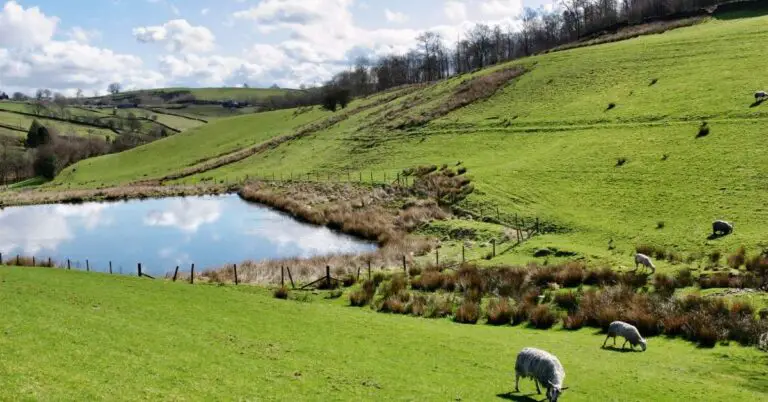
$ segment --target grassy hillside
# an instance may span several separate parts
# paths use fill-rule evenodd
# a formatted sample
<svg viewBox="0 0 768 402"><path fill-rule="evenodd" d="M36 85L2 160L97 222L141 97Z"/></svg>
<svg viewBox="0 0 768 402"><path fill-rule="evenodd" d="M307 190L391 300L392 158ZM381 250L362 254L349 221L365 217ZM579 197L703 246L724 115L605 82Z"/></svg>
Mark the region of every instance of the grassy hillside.
<svg viewBox="0 0 768 402"><path fill-rule="evenodd" d="M768 200L768 160L764 135L768 127L768 105L753 104L753 91L764 88L768 76L763 70L768 17L762 15L733 19L729 15L690 27L620 42L541 55L442 82L357 113L323 131L294 140L241 161L181 180L188 182L259 175L315 172L345 174L394 171L420 164L455 164L461 160L475 182L476 191L462 206L477 211L498 206L503 217L541 218L550 231L507 257L511 262L529 258L535 248L550 245L574 251L589 259L624 261L637 243L651 243L679 251L732 250L742 244L755 248L762 245ZM237 146L235 141L178 162L168 162L162 141L120 157L132 163L116 163L108 158L85 162L56 181L79 187L101 181L116 183L175 172L204 154L212 156ZM527 71L489 98L445 114L446 108L477 91L485 90L498 70L522 67ZM205 127L205 133L225 135L235 128L269 126L269 113L230 120ZM712 219L734 220L736 229L732 236L708 241ZM175 149L197 149L205 135L178 137ZM248 140L259 141L280 133L277 129L257 135L249 131ZM708 135L697 138L703 121L707 121ZM153 169L134 168L145 164ZM611 239L616 249L607 248Z"/></svg>
<svg viewBox="0 0 768 402"><path fill-rule="evenodd" d="M272 137L288 133L300 126L324 117L329 113L317 109L295 116L293 110L283 110L250 115L245 117L223 119L214 124L206 125L129 151L86 160L61 173L52 185L76 183L87 184L91 186L116 184L134 180L150 179L176 169L182 168L219 155L262 142ZM113 166L107 171L98 171L106 166Z"/></svg>
<svg viewBox="0 0 768 402"><path fill-rule="evenodd" d="M4 307L0 333L0 399L9 400L158 400L256 399L261 400L413 400L489 400L501 398L519 400L539 399L531 381L521 381L521 394L514 394L514 355L524 346L537 346L558 354L566 370L567 401L616 401L619 389L623 400L764 400L768 395L766 356L755 349L735 346L698 349L686 342L652 338L646 353L622 353L599 349L604 337L589 330L575 332L551 331L543 338L540 331L516 327L465 326L445 320L429 320L387 315L341 306L344 300L328 301L318 295L309 303L273 299L267 290L191 285L59 270L0 268L0 303Z"/></svg>

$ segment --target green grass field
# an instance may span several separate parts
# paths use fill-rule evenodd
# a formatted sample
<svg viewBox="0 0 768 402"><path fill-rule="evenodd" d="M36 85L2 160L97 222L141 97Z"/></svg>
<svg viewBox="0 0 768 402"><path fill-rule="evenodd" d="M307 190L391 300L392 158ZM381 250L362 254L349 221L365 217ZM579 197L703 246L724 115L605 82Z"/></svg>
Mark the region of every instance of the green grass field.
<svg viewBox="0 0 768 402"><path fill-rule="evenodd" d="M765 246L762 224L767 218L768 159L764 137L768 127L768 105L752 105L754 91L763 88L768 75L763 69L767 16L731 19L727 16L690 27L625 41L541 55L516 61L494 69L522 65L529 71L490 98L459 109L419 127L395 129L389 127L445 104L452 92L470 78L489 74L490 70L451 79L357 114L327 129L226 166L181 180L196 183L205 178L234 179L246 176L304 174L308 172L367 178L372 171L379 177L414 165L464 163L477 189L461 206L476 211L498 207L503 217L539 218L553 229L525 247L501 258L500 262L529 260L534 247L552 246L572 251L589 260L630 262L628 256L638 243L650 243L681 252L733 251L742 243L752 250ZM166 175L206 156L210 157L284 133L295 125L281 124L281 129L271 129L276 114L265 113L215 122L189 133L115 156L86 161L65 172L53 183L87 187L99 182L116 184ZM736 230L732 236L708 241L713 219L733 220ZM710 135L696 139L702 121L707 121ZM168 155L183 148L185 155ZM611 239L616 249L607 249Z"/></svg>
<svg viewBox="0 0 768 402"><path fill-rule="evenodd" d="M521 394L510 394L514 389L514 358L521 348L534 345L557 354L566 368L566 385L570 387L561 399L569 401L593 401L762 400L768 397L768 355L751 348L733 346L699 349L685 341L651 338L646 353L620 353L599 348L605 338L591 330L572 332L552 330L546 332L516 327L467 326L444 320L419 319L383 314L344 306L345 298L329 301L315 295L311 302L281 301L260 288L195 285L51 269L0 268L0 304L4 305L0 323L0 399L7 400L324 400L465 400L532 400L523 396L536 392L532 381L521 381Z"/></svg>
<svg viewBox="0 0 768 402"><path fill-rule="evenodd" d="M116 98L124 98L130 96L161 96L169 94L192 94L197 100L216 101L223 101L230 100L243 101L264 98L276 95L281 95L287 92L296 90L290 89L254 88L236 88L232 87L210 88L196 88L175 87L171 88L163 88L147 90L132 91L128 91L118 94Z"/></svg>

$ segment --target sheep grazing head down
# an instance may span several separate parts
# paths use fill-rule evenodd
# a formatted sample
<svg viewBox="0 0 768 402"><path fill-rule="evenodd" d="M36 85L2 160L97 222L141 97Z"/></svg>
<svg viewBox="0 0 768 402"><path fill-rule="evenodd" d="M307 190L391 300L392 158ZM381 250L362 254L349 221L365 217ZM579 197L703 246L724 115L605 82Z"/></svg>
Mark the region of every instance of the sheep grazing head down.
<svg viewBox="0 0 768 402"><path fill-rule="evenodd" d="M568 389L568 387L561 388L559 387L554 386L550 381L547 385L547 401L552 402L557 402L557 401L559 397L563 392L564 391Z"/></svg>
<svg viewBox="0 0 768 402"><path fill-rule="evenodd" d="M646 351L647 347L647 343L645 339L641 339L639 343L643 351Z"/></svg>

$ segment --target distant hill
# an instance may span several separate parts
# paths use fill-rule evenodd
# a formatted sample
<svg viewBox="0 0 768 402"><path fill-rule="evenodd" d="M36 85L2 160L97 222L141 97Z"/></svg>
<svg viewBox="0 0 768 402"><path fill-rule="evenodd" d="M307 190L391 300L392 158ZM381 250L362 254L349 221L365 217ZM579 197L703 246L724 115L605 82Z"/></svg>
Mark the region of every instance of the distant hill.
<svg viewBox="0 0 768 402"><path fill-rule="evenodd" d="M176 87L172 88L165 88L130 91L123 92L116 95L107 95L88 99L94 101L108 101L134 103L158 103L161 99L163 102L176 103L191 103L194 101L199 101L217 103L222 103L227 101L248 102L255 102L271 96L275 96L298 90L292 89L252 88L191 88Z"/></svg>

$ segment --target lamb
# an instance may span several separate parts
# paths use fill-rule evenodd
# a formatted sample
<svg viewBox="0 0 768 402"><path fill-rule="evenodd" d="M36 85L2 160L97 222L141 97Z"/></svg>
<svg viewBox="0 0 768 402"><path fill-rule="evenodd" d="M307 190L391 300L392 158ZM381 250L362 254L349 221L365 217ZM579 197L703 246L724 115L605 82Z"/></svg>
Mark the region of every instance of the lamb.
<svg viewBox="0 0 768 402"><path fill-rule="evenodd" d="M640 334L636 327L625 322L619 321L614 321L609 326L607 336L602 347L604 348L608 339L612 337L614 341L614 345L615 347L617 335L625 338L625 343L621 346L623 350L627 342L629 342L633 351L635 346L639 344L644 352L647 347L647 342Z"/></svg>
<svg viewBox="0 0 768 402"><path fill-rule="evenodd" d="M720 234L718 233L725 234L730 234L733 230L733 224L725 221L719 220L715 220L712 225L713 229L713 236Z"/></svg>
<svg viewBox="0 0 768 402"><path fill-rule="evenodd" d="M537 393L542 394L539 385L542 384L547 389L547 401L552 402L556 402L561 394L568 387L562 387L565 376L565 372L563 367L558 358L546 351L529 347L525 347L517 356L515 368L516 378L516 385L515 392L519 392L519 380L521 377L526 378L532 378L536 385Z"/></svg>
<svg viewBox="0 0 768 402"><path fill-rule="evenodd" d="M635 260L636 266L635 271L639 267L637 266L642 265L651 269L652 273L655 273L655 267L650 257L644 254L638 253L635 256Z"/></svg>
<svg viewBox="0 0 768 402"><path fill-rule="evenodd" d="M764 100L766 98L768 98L768 92L764 91L760 90L762 91L757 91L754 96L755 96L756 103L757 102Z"/></svg>

